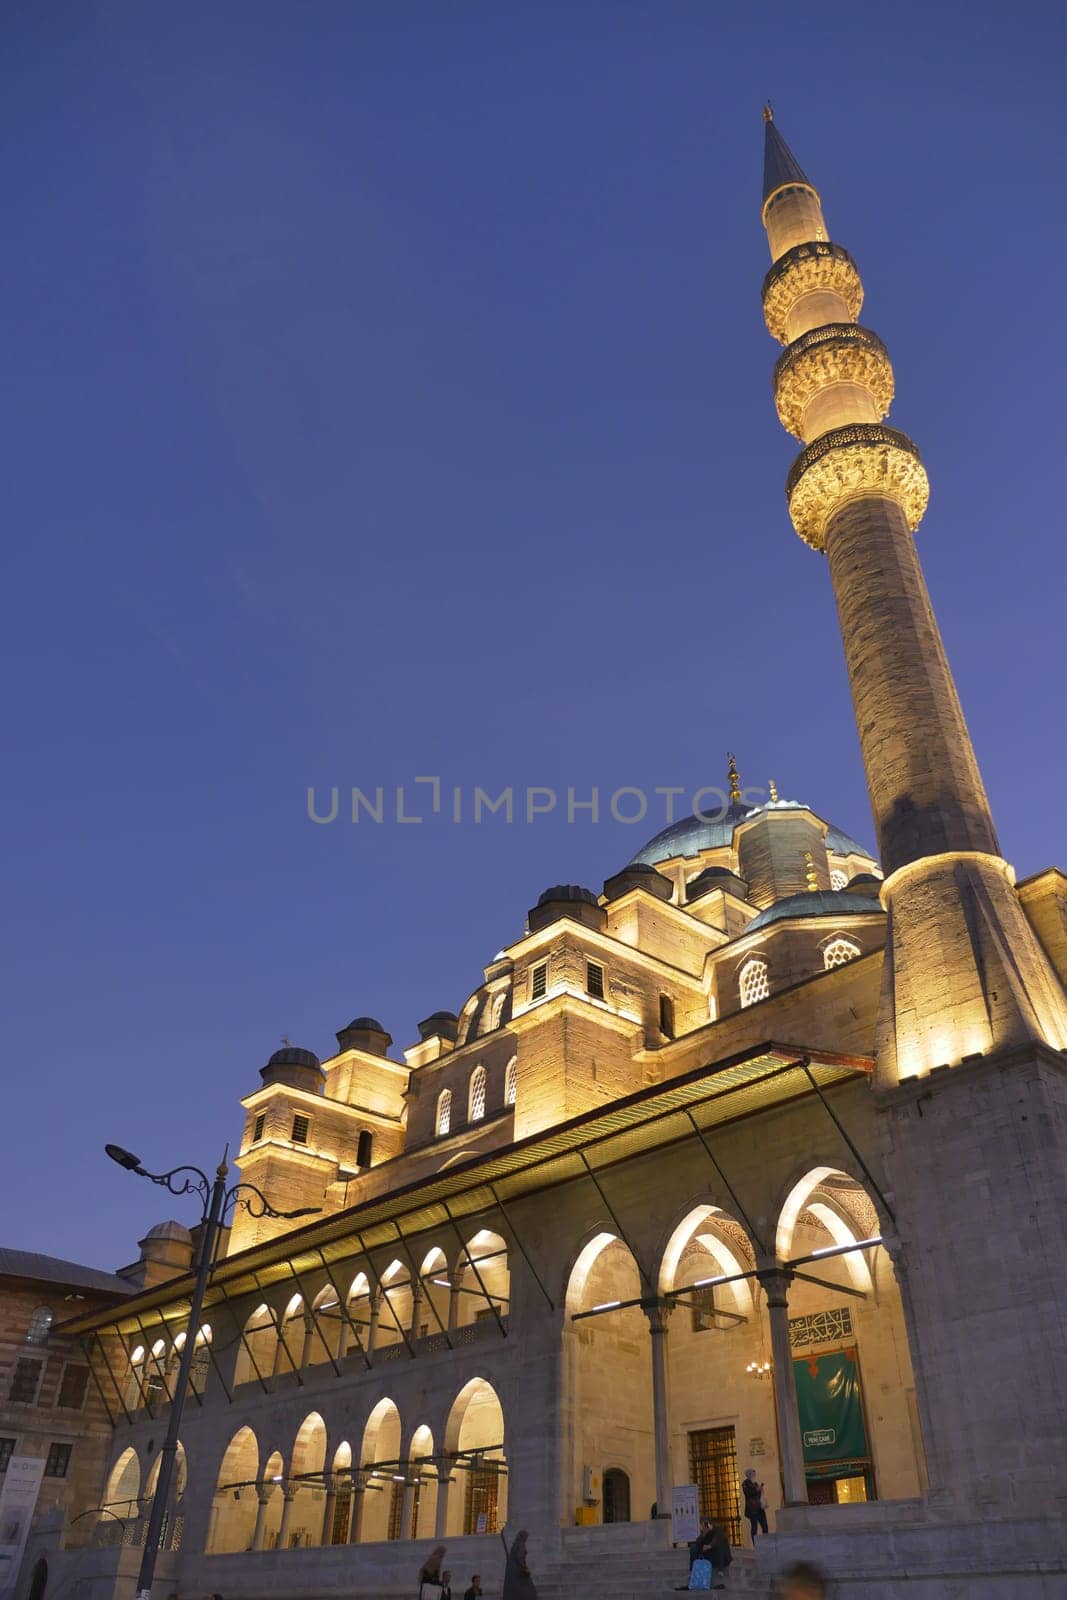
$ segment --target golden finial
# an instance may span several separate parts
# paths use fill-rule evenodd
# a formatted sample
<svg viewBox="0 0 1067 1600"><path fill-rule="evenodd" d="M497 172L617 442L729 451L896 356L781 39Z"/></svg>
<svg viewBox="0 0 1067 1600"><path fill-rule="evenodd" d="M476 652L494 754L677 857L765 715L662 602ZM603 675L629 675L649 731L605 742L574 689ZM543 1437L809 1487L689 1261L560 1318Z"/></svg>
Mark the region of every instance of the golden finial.
<svg viewBox="0 0 1067 1600"><path fill-rule="evenodd" d="M768 782L770 801L771 804L777 804L779 799L777 787L775 780L772 777Z"/></svg>
<svg viewBox="0 0 1067 1600"><path fill-rule="evenodd" d="M765 122L773 122L773 109L769 100L763 107L763 118Z"/></svg>
<svg viewBox="0 0 1067 1600"><path fill-rule="evenodd" d="M741 801L741 794L740 781L734 754L732 752L728 754L728 777L731 805L739 805Z"/></svg>
<svg viewBox="0 0 1067 1600"><path fill-rule="evenodd" d="M807 884L807 888L809 892L817 892L819 887L812 853L809 850L805 855L806 868L805 873Z"/></svg>

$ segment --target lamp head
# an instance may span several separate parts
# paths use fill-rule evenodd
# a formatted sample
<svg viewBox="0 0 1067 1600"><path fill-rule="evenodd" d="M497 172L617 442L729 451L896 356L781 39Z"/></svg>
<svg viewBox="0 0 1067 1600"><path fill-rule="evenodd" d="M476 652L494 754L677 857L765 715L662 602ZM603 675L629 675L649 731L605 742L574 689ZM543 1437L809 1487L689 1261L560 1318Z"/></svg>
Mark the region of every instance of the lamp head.
<svg viewBox="0 0 1067 1600"><path fill-rule="evenodd" d="M296 1219L309 1216L322 1214L322 1208L305 1207L279 1214L287 1219Z"/></svg>
<svg viewBox="0 0 1067 1600"><path fill-rule="evenodd" d="M140 1158L119 1146L110 1143L105 1145L105 1153L114 1161L124 1169L140 1173L143 1169Z"/></svg>

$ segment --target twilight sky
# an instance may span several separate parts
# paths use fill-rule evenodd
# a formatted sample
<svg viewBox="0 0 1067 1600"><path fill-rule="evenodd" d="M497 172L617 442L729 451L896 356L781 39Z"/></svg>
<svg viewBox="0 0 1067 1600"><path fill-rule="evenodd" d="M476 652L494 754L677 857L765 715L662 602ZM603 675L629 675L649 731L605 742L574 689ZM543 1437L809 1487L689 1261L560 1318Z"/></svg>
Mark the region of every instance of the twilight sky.
<svg viewBox="0 0 1067 1600"><path fill-rule="evenodd" d="M349 1017L371 1012L406 1046L421 1016L460 1006L547 883L600 884L667 820L656 786L720 784L732 748L747 786L777 785L871 844L873 837L826 566L791 531L782 486L796 447L776 422L758 288L769 261L759 218L763 98L823 197L832 235L857 257L868 292L862 318L888 342L898 378L892 421L919 441L934 488L919 544L1008 857L1022 876L1063 857L1063 372L1065 13L1051 4L737 5L659 0L521 5L244 0L165 7L85 1L9 8L1 27L5 503L3 917L6 1128L0 1242L112 1267L131 1259L151 1222L192 1210L107 1163L104 1141L126 1143L150 1165L211 1164L242 1126L238 1102L283 1034L325 1056ZM397 784L410 815L428 811L424 775L463 791L553 787L561 806L534 821L395 822ZM644 823L566 821L567 786L581 799L629 785L650 792ZM389 822L345 821L351 786L384 789ZM307 786L343 792L336 823L308 821Z"/></svg>

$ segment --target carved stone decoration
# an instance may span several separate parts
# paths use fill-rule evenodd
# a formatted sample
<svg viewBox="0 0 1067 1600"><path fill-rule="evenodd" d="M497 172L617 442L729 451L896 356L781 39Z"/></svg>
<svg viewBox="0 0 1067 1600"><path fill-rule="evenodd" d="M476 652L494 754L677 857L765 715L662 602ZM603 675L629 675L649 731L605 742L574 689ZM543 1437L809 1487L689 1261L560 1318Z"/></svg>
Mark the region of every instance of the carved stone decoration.
<svg viewBox="0 0 1067 1600"><path fill-rule="evenodd" d="M771 335L785 346L789 337L787 322L789 311L803 295L820 290L837 294L843 299L852 318L858 317L863 301L863 288L858 269L847 250L831 241L813 241L794 246L780 257L766 274L762 289L763 308L766 324Z"/></svg>
<svg viewBox="0 0 1067 1600"><path fill-rule="evenodd" d="M912 532L919 525L929 500L929 482L916 446L905 434L881 424L862 423L831 430L817 438L798 456L788 476L786 490L791 518L799 535L815 549L824 549L827 526L837 511L849 501L867 496L886 496L900 504Z"/></svg>
<svg viewBox="0 0 1067 1600"><path fill-rule="evenodd" d="M797 437L804 439L804 412L816 394L837 383L852 383L868 390L881 418L888 413L894 394L894 374L886 346L876 334L854 323L840 324L835 323L814 329L792 342L783 353L775 367L774 380L775 403L782 426Z"/></svg>

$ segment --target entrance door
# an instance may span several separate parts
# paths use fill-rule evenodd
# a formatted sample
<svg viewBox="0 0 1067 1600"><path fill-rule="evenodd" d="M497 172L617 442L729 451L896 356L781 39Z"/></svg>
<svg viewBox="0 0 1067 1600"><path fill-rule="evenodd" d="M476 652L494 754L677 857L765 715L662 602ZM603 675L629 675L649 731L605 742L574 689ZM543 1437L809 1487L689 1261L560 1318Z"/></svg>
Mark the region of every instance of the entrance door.
<svg viewBox="0 0 1067 1600"><path fill-rule="evenodd" d="M603 1523L618 1523L630 1521L630 1485L628 1475L620 1469L612 1468L603 1473Z"/></svg>
<svg viewBox="0 0 1067 1600"><path fill-rule="evenodd" d="M351 1518L353 1490L351 1480L347 1478L339 1484L336 1493L333 1521L329 1537L332 1545L347 1543Z"/></svg>
<svg viewBox="0 0 1067 1600"><path fill-rule="evenodd" d="M700 1515L725 1527L732 1545L741 1545L741 1513L735 1430L730 1426L691 1432L688 1437L691 1481L698 1487Z"/></svg>

